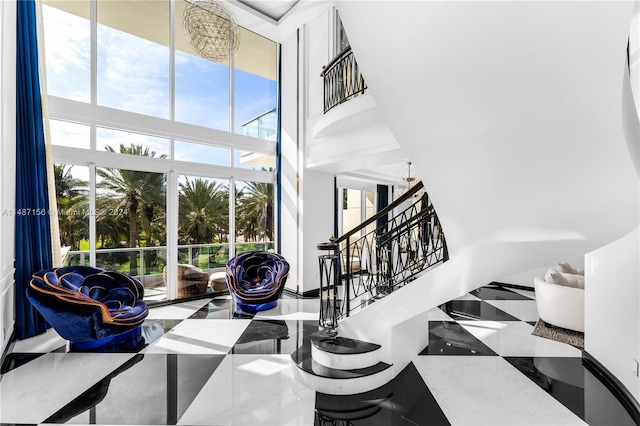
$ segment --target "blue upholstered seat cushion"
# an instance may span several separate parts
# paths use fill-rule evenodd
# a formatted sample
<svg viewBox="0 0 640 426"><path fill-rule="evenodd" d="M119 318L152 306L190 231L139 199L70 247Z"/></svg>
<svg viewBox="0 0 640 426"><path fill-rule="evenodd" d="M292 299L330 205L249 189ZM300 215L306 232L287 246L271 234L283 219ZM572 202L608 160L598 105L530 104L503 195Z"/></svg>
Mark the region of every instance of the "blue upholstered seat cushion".
<svg viewBox="0 0 640 426"><path fill-rule="evenodd" d="M242 310L259 310L274 307L281 294L289 272L289 264L280 254L262 251L253 251L239 254L227 263L226 272L226 279L230 293Z"/></svg>
<svg viewBox="0 0 640 426"><path fill-rule="evenodd" d="M33 275L27 294L30 301L56 330L63 337L74 342L81 342L99 339L107 339L121 334L141 324L148 314L148 308L143 300L144 288L138 281L128 275L86 266L55 268L40 271Z"/></svg>

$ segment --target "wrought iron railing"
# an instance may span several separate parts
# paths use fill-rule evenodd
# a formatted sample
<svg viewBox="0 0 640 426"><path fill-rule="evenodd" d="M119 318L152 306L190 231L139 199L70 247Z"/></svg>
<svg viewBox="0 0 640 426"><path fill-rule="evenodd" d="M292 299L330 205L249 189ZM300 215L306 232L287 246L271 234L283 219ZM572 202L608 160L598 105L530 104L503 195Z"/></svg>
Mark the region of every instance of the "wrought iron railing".
<svg viewBox="0 0 640 426"><path fill-rule="evenodd" d="M374 216L330 243L319 244L318 249L331 251L320 256L321 296L321 323L328 318L336 321L405 285L415 279L417 275L429 268L448 259L447 246L440 222L427 193L423 191L423 182L418 182L412 189ZM387 216L399 207L404 209L390 219ZM324 312L328 309L336 312ZM336 285L331 285L332 279Z"/></svg>
<svg viewBox="0 0 640 426"><path fill-rule="evenodd" d="M321 75L324 79L324 111L325 113L334 107L352 98L363 94L367 88L366 84L355 59L351 47L347 47L326 66L323 69Z"/></svg>

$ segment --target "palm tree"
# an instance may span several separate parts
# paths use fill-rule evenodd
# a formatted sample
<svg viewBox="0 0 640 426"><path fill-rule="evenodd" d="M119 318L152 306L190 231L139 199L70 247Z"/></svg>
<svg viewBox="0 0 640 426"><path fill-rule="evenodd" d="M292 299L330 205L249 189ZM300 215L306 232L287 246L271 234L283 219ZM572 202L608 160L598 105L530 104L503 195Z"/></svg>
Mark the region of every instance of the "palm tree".
<svg viewBox="0 0 640 426"><path fill-rule="evenodd" d="M179 212L179 231L183 241L189 243L198 244L212 242L217 234L222 235L228 221L228 189L220 183L198 178L191 180L187 178L184 183L180 183Z"/></svg>
<svg viewBox="0 0 640 426"><path fill-rule="evenodd" d="M138 244L138 231L137 226L138 214L140 207L147 206L148 211L154 211L148 206L157 205L158 195L164 193L165 181L163 174L121 169L103 168L96 170L102 179L97 186L107 191L107 196L113 200L113 206L109 210L116 212L123 210L128 212L129 220L128 248L135 248ZM155 157L155 152L141 145L132 144L128 147L121 143L119 149L120 154L136 155L148 157ZM137 267L136 254L131 252L130 273L136 275ZM116 152L111 146L104 146L108 152ZM164 154L158 158L167 158Z"/></svg>
<svg viewBox="0 0 640 426"><path fill-rule="evenodd" d="M141 201L142 205L142 223L146 236L145 246L152 246L153 229L164 228L163 223L158 226L154 226L160 217L159 213L164 211L166 196L166 175L157 173L145 173L145 180L142 185L144 188L148 188L151 192L145 194Z"/></svg>
<svg viewBox="0 0 640 426"><path fill-rule="evenodd" d="M62 244L70 247L74 250L79 250L79 242L83 239L88 238L87 214L88 200L88 193L87 182L75 177L71 173L73 166L61 164L55 164L54 169L56 200L61 240Z"/></svg>
<svg viewBox="0 0 640 426"><path fill-rule="evenodd" d="M127 239L129 224L128 218L124 215L114 214L114 201L109 197L102 196L96 198L96 232L99 243L99 247L104 248L113 248L122 247L121 242Z"/></svg>
<svg viewBox="0 0 640 426"><path fill-rule="evenodd" d="M270 183L252 182L247 182L239 199L238 208L238 220L239 224L238 228L242 230L244 237L248 240L252 239L255 241L259 238L265 238L270 241L273 240L274 226L274 185Z"/></svg>

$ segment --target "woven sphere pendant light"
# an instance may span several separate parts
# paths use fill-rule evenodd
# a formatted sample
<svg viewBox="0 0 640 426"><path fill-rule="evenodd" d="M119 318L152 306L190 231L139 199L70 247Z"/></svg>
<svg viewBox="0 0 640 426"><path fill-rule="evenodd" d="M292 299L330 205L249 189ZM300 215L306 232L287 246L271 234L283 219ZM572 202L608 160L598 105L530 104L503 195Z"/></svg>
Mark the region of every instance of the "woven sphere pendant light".
<svg viewBox="0 0 640 426"><path fill-rule="evenodd" d="M186 39L196 52L203 58L218 62L225 62L238 50L240 38L239 28L234 17L226 6L217 0L187 0L183 16L183 26Z"/></svg>

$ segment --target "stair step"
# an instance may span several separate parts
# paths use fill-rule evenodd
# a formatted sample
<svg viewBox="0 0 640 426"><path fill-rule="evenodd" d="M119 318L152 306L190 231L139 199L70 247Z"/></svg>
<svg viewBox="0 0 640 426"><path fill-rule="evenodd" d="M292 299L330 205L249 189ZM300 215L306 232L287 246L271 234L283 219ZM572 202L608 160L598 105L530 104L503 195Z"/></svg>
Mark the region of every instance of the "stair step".
<svg viewBox="0 0 640 426"><path fill-rule="evenodd" d="M378 362L374 365L363 368L343 369L331 368L316 362L312 356L312 344L310 339L304 341L302 346L292 353L291 356L297 368L294 368L294 372L300 381L310 388L316 391L329 394L342 395L356 394L372 390L384 385L391 380L391 365L383 362Z"/></svg>
<svg viewBox="0 0 640 426"><path fill-rule="evenodd" d="M316 412L320 418L326 421L331 420L338 421L348 422L358 420L369 419L382 409L385 405L389 406L390 400L393 396L393 391L390 385L385 385L371 391L355 395L330 395L322 393L317 393L316 398Z"/></svg>
<svg viewBox="0 0 640 426"><path fill-rule="evenodd" d="M345 370L360 369L374 366L380 362L380 345L349 338L341 337L325 337L315 332L311 337L311 344L312 358L318 363L329 368Z"/></svg>
<svg viewBox="0 0 640 426"><path fill-rule="evenodd" d="M381 346L377 344L362 341L355 339L340 337L341 336L333 337L325 337L315 332L311 337L311 341L314 346L322 351L337 354L341 354L345 355L352 354L360 354L374 351L381 348Z"/></svg>

